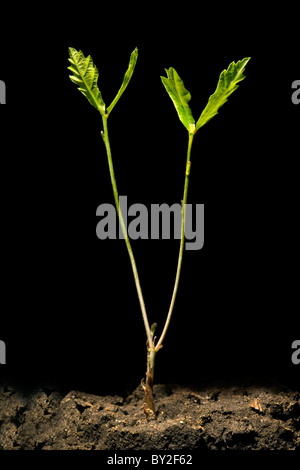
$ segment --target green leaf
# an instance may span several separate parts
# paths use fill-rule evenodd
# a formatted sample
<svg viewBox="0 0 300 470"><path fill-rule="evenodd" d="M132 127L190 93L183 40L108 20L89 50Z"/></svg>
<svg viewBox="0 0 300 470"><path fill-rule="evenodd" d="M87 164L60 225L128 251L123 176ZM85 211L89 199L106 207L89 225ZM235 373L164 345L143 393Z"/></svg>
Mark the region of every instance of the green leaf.
<svg viewBox="0 0 300 470"><path fill-rule="evenodd" d="M78 88L93 106L103 114L105 113L105 105L103 101L102 97L97 85L99 74L97 67L93 65L93 59L89 56L85 57L82 51L78 51L73 48L69 48L69 52L70 58L68 59L72 65L67 68L73 73L69 77L78 87Z"/></svg>
<svg viewBox="0 0 300 470"><path fill-rule="evenodd" d="M123 81L119 90L116 96L113 101L107 109L107 113L110 114L112 110L124 92L133 74L136 64L138 56L138 50L136 47L135 49L131 54L128 68L124 76Z"/></svg>
<svg viewBox="0 0 300 470"><path fill-rule="evenodd" d="M220 75L216 90L210 97L207 104L200 117L196 124L196 131L208 122L212 118L217 114L220 107L226 102L228 98L238 87L238 83L244 79L246 75L242 75L246 65L250 59L250 56L241 60L236 63L232 61L227 70L223 70Z"/></svg>
<svg viewBox="0 0 300 470"><path fill-rule="evenodd" d="M192 112L188 104L191 99L191 95L186 89L183 82L176 71L172 66L168 71L166 68L167 77L160 77L169 95L173 102L177 112L180 120L190 133L194 133L195 129L195 121L193 117Z"/></svg>

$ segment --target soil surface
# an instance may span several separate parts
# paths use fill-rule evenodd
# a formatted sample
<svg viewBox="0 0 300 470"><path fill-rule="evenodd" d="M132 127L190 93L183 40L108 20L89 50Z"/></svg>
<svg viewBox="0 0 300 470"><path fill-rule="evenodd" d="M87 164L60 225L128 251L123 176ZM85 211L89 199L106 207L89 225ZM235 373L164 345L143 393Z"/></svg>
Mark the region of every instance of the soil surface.
<svg viewBox="0 0 300 470"><path fill-rule="evenodd" d="M157 420L147 422L143 413L143 392L140 386L129 396L98 396L77 391L72 391L66 394L51 387L39 387L32 391L26 390L10 385L0 385L0 449L59 450L178 450L208 449L217 450L235 449L239 450L266 449L276 450L293 449L300 449L300 393L281 386L260 387L262 386L209 385L200 387L173 385L156 385L154 389L157 412Z"/></svg>

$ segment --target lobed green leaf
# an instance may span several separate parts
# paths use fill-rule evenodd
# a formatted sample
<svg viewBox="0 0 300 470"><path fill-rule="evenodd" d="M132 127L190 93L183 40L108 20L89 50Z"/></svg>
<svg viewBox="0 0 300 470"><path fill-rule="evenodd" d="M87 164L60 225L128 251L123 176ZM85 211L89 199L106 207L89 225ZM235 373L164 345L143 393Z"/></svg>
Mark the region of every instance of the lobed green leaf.
<svg viewBox="0 0 300 470"><path fill-rule="evenodd" d="M135 49L131 54L128 68L124 76L123 81L119 90L116 96L113 101L107 109L107 113L110 114L112 110L124 92L133 74L136 64L138 56L138 50L136 47Z"/></svg>
<svg viewBox="0 0 300 470"><path fill-rule="evenodd" d="M72 73L69 77L78 87L78 88L93 106L103 114L105 113L105 105L97 83L98 81L99 73L97 67L93 64L93 60L89 54L86 58L82 52L70 47L69 50L69 59L68 59L71 64L68 68Z"/></svg>
<svg viewBox="0 0 300 470"><path fill-rule="evenodd" d="M193 117L192 112L188 104L191 99L191 95L186 89L182 80L179 76L175 69L172 67L167 70L166 68L167 77L160 77L169 95L173 102L177 112L180 120L190 133L194 133L195 129L195 121Z"/></svg>
<svg viewBox="0 0 300 470"><path fill-rule="evenodd" d="M250 56L241 60L236 63L232 61L227 70L223 70L220 75L216 90L210 97L207 104L200 117L196 124L196 131L204 125L217 114L220 107L226 102L228 98L238 87L238 83L246 77L243 74L245 67L250 59Z"/></svg>

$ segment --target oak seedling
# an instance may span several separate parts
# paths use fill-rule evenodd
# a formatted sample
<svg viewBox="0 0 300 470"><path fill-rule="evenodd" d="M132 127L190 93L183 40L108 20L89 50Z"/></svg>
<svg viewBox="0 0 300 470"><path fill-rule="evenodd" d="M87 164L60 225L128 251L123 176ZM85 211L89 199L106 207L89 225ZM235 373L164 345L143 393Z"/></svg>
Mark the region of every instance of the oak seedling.
<svg viewBox="0 0 300 470"><path fill-rule="evenodd" d="M221 72L215 91L210 97L198 120L195 121L189 104L191 96L177 72L173 67L166 69L167 77L161 77L162 82L174 105L180 120L188 132L188 139L184 186L181 210L181 234L177 268L172 296L164 327L158 341L155 335L156 323L150 326L141 287L137 268L129 237L123 217L119 202L119 196L115 176L108 130L108 118L127 87L134 72L138 56L137 47L131 54L128 68L125 74L120 88L111 104L107 108L104 102L98 86L99 73L90 56L85 57L82 51L78 51L73 48L69 48L69 60L71 64L68 68L71 73L70 78L77 86L79 90L97 110L101 114L103 128L101 132L106 150L110 175L116 208L131 264L147 338L147 363L146 380L142 382L145 395L144 402L144 411L147 418L155 418L156 416L153 394L153 385L155 361L157 353L162 347L171 320L179 284L185 241L185 231L186 209L190 173L191 169L191 151L194 138L197 132L218 113L220 107L225 104L231 94L238 88L239 84L246 76L242 73L251 57L246 57L236 63L232 62L229 67Z"/></svg>

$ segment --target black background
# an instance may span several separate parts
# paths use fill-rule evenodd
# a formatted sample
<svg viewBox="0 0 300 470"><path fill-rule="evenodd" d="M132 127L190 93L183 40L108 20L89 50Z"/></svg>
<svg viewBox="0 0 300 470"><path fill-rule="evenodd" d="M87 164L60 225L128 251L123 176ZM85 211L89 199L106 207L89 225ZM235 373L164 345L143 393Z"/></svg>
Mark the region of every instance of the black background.
<svg viewBox="0 0 300 470"><path fill-rule="evenodd" d="M296 41L296 11L265 10L240 4L232 13L226 6L207 12L202 6L173 9L167 14L160 9L136 8L128 4L120 8L93 7L89 21L74 7L65 15L58 9L31 12L28 7L9 20L10 28L1 32L1 52L0 79L6 82L8 103L0 108L1 140L2 298L0 336L7 346L7 365L1 367L1 376L25 384L48 383L95 393L118 393L135 388L146 371L146 339L128 256L123 239L100 241L96 236L96 208L103 203L114 203L101 133L101 118L68 78L68 46L75 47L92 56L99 70L99 87L108 106L120 87L132 50L138 46L139 58L132 81L111 115L108 123L119 194L128 196L128 204L175 203L182 199L186 155L187 135L160 80L165 68L175 67L192 96L191 107L196 120L216 87L220 72L232 62L251 56L245 72L246 78L215 118L199 131L194 140L188 203L205 203L205 246L200 251L185 251L180 285L172 322L162 350L157 357L155 382L191 383L206 380L258 380L270 378L298 385L299 367L291 363L291 344L299 335L298 277L299 254L298 204L299 108L291 103L291 83L299 77L299 54ZM132 244L136 258L150 323L157 322L160 334L168 310L175 274L179 244L176 240L136 240Z"/></svg>

